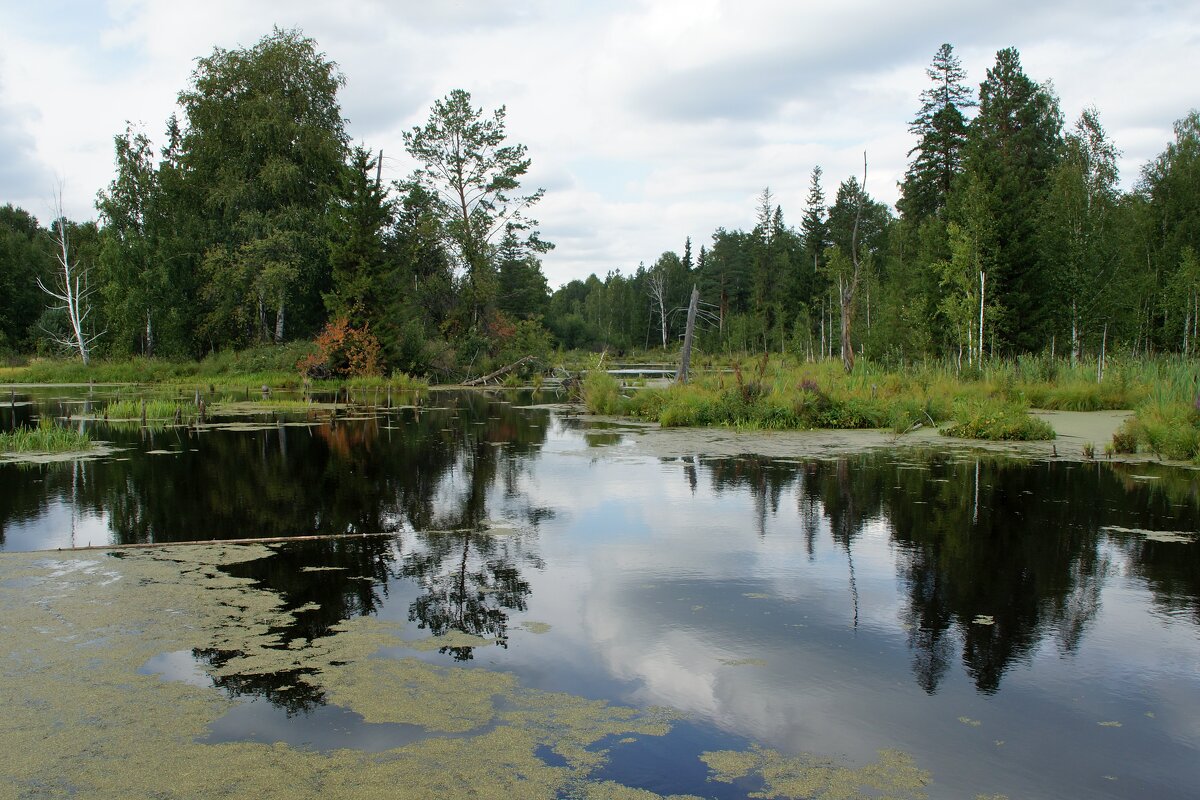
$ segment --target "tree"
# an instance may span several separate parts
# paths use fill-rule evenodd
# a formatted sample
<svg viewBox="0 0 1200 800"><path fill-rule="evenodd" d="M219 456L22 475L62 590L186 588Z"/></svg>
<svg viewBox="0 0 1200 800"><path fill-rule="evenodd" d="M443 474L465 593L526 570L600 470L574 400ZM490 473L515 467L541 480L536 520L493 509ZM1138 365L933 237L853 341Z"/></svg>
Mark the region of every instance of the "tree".
<svg viewBox="0 0 1200 800"><path fill-rule="evenodd" d="M404 134L405 147L420 164L411 181L427 190L436 200L447 245L466 278L467 301L472 310L472 323L487 326L487 312L496 306L498 290L493 250L496 238L510 232L517 237L520 247L532 253L546 252L552 245L541 240L536 231L536 221L524 215L543 195L541 188L529 194L515 194L531 163L525 145L505 143L505 106L484 117L482 108L473 108L470 93L460 89L435 102L427 123Z"/></svg>
<svg viewBox="0 0 1200 800"><path fill-rule="evenodd" d="M1038 218L1046 194L1048 178L1060 158L1060 132L1062 123L1057 101L1049 89L1036 84L1022 72L1018 51L1012 48L998 51L995 63L980 86L979 114L971 123L964 158L964 171L979 185L986 213L996 222L990 257L992 293L1001 307L994 327L999 347L1021 351L1035 350L1047 341L1050 306L1046 301L1046 271L1037 236ZM951 218L962 222L958 210L951 208Z"/></svg>
<svg viewBox="0 0 1200 800"><path fill-rule="evenodd" d="M377 177L378 162L365 148L358 146L350 153L350 162L343 171L341 183L331 211L329 253L332 290L323 297L331 318L345 317L354 328L377 322L383 314L383 295L388 289L385 273L387 257L382 235L392 221L393 206Z"/></svg>
<svg viewBox="0 0 1200 800"><path fill-rule="evenodd" d="M813 169L810 175L810 184L800 228L804 246L805 264L811 264L811 277L805 299L809 306L820 305L821 311L820 321L822 342L826 342L826 294L827 286L824 280L823 257L830 244L825 195L821 186L822 170L818 164ZM825 357L826 349L823 345L821 349L821 357Z"/></svg>
<svg viewBox="0 0 1200 800"><path fill-rule="evenodd" d="M856 307L857 291L871 262L870 251L864 251L861 246L864 232L863 217L864 208L870 201L864 188L867 175L867 159L864 151L863 183L859 184L853 177L839 187L837 202L830 215L831 228L835 228L834 244L827 252L827 269L837 287L840 315L841 356L844 370L848 375L853 369L855 359L851 334ZM836 225L839 216L835 210L852 208L854 213L848 242L842 243L836 232Z"/></svg>
<svg viewBox="0 0 1200 800"><path fill-rule="evenodd" d="M207 221L199 248L206 311L202 332L212 345L241 343L250 338L282 340L286 334L285 315L290 306L299 328L315 328L324 315L321 301L329 260L327 211L343 177L347 141L337 93L344 81L335 64L318 51L315 42L296 31L276 30L249 49L218 50L198 61L190 87L178 96L188 121L179 143L183 179Z"/></svg>
<svg viewBox="0 0 1200 800"><path fill-rule="evenodd" d="M22 209L10 205L0 206L0 351L12 350L18 352L31 348L31 333L41 313L40 293L37 287L37 279L49 280L52 262L48 247L49 238L32 215Z"/></svg>
<svg viewBox="0 0 1200 800"><path fill-rule="evenodd" d="M1095 311L1106 304L1118 254L1113 227L1118 198L1117 150L1108 139L1094 107L1084 110L1074 128L1065 138L1064 156L1049 179L1049 188L1041 219L1041 231L1060 306L1069 319L1071 363L1075 364L1081 355L1084 335Z"/></svg>
<svg viewBox="0 0 1200 800"><path fill-rule="evenodd" d="M66 315L68 329L65 333L44 328L46 333L56 345L76 352L84 365L90 364L91 347L106 331L94 332L92 317L94 311L93 298L96 288L90 281L90 265L80 260L72 245L72 232L63 210L61 184L55 195L55 219L51 231L55 264L53 276L45 282L40 276L36 278L37 287L57 303L49 307L51 311L61 311Z"/></svg>
<svg viewBox="0 0 1200 800"><path fill-rule="evenodd" d="M176 318L177 310L184 302L180 295L181 283L172 259L162 249L157 240L163 228L160 218L162 205L158 169L148 136L129 125L123 134L115 136L116 175L106 191L98 194L96 206L104 223L100 256L103 278L102 295L109 329L113 335L114 347L120 351L139 351L149 356L154 356L165 318ZM178 324L170 326L177 332Z"/></svg>
<svg viewBox="0 0 1200 800"><path fill-rule="evenodd" d="M1144 167L1137 193L1144 204L1145 252L1138 255L1149 262L1150 273L1145 279L1158 287L1159 341L1163 346L1172 347L1178 331L1176 314L1186 313L1185 308L1169 298L1180 296L1174 289L1188 284L1187 278L1175 279L1180 269L1190 262L1186 255L1189 248L1200 253L1200 194L1195 190L1200 184L1200 111L1194 110L1174 124L1175 139L1151 162Z"/></svg>
<svg viewBox="0 0 1200 800"><path fill-rule="evenodd" d="M963 82L966 75L951 45L946 43L939 48L926 72L933 85L920 93L921 107L916 117L910 122L909 131L918 137L918 142L908 155L916 155L909 167L901 187L902 196L897 205L904 216L917 224L924 217L941 213L946 205L955 180L962 170L962 152L967 140L967 122L963 111L976 106L971 90Z"/></svg>

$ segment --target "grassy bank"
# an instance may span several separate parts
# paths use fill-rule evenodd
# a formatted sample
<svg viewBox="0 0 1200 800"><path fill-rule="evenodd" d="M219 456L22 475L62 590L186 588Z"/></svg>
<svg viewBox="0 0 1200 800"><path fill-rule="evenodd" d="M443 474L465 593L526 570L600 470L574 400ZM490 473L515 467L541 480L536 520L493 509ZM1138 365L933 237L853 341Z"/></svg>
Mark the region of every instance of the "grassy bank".
<svg viewBox="0 0 1200 800"><path fill-rule="evenodd" d="M66 383L127 383L147 385L183 385L208 384L226 389L301 388L306 382L296 364L314 349L311 343L301 342L277 346L262 346L240 351L213 354L199 361L191 361L136 357L127 359L94 361L86 366L77 360L59 359L33 359L27 365L0 368L0 382L9 383L61 384ZM325 380L308 382L313 389L391 387L401 390L427 387L426 382L401 373L388 376L358 377L346 380Z"/></svg>
<svg viewBox="0 0 1200 800"><path fill-rule="evenodd" d="M91 446L91 440L88 433L55 425L49 418L43 417L36 428L19 428L13 431L0 433L0 453L56 453L82 451L88 450Z"/></svg>
<svg viewBox="0 0 1200 800"><path fill-rule="evenodd" d="M1137 408L1144 425L1134 433L1142 441L1183 453L1190 442L1200 447L1200 435L1191 437L1178 433L1178 421L1189 417L1178 407L1192 384L1193 364L1177 360L1124 363L1111 359L1103 381L1096 381L1095 364L1072 367L1065 362L1033 357L987 363L981 368L958 369L946 362L919 362L894 371L861 360L852 374L846 375L838 362L804 363L776 355L751 361L701 362L705 368L689 385L622 393L614 378L594 371L584 384L584 401L594 413L626 415L659 422L665 426L727 426L744 429L885 428L900 434L916 427L934 425L947 435L994 440L1037 440L1053 438L1051 426L1028 413L1031 408L1072 411ZM1152 405L1156 396L1170 397L1171 406Z"/></svg>

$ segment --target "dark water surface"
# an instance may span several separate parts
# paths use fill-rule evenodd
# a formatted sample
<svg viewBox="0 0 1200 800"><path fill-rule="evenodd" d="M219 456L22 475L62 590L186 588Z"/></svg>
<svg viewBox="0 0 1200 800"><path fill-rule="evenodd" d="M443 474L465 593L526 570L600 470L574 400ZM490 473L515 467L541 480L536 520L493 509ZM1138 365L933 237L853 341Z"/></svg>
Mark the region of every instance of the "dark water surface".
<svg viewBox="0 0 1200 800"><path fill-rule="evenodd" d="M688 715L671 733L616 750L602 776L658 792L741 798L756 786L708 782L699 752L758 744L788 753L810 752L864 764L885 748L904 750L933 775L930 797L1200 797L1200 509L1196 472L1153 465L1021 461L901 449L832 459L710 458L681 441L679 458L643 455L637 429L600 424L549 409L519 407L532 399L434 392L409 407L218 417L202 428L80 422L119 449L95 460L52 464L0 463L0 547L11 551L107 544L379 532L395 535L274 545L275 555L232 568L304 610L284 638L318 639L341 620L364 614L405 621L411 636L473 634L490 641L485 647L456 644L421 655L435 663L514 672L528 686L634 705L666 705ZM212 728L210 741L284 741L300 747L386 750L424 735L414 726L368 724L288 674L219 683L247 701ZM0 428L29 423L38 413L79 418L89 391L37 390L0 407ZM166 653L143 668L179 680L211 683L207 671L224 653Z"/></svg>

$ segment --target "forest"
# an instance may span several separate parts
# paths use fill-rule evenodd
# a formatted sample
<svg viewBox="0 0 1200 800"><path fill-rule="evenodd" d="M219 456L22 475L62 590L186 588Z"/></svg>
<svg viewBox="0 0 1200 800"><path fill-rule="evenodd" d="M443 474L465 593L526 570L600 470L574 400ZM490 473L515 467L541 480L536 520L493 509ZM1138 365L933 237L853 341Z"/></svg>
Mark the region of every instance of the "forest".
<svg viewBox="0 0 1200 800"><path fill-rule="evenodd" d="M871 154L863 156L863 174L847 176L828 195L821 166L813 166L805 207L792 217L762 188L752 230L720 228L698 244L687 237L650 261L549 289L540 260L551 248L532 215L543 191L522 185L532 161L526 146L507 140L504 107L485 112L461 89L434 103L426 123L404 133L404 146L418 168L403 180L384 185L377 151L350 143L337 94L347 79L303 32L277 29L254 45L201 57L158 144L134 125L114 136L115 177L96 196L97 221L47 220L10 205L0 207L0 352L13 358L66 353L77 359L144 357L188 359L260 345L317 341L305 367L361 374L403 372L442 381L459 380L531 354L544 358L554 350L663 351L678 347L693 285L701 292L697 346L701 354L784 353L807 361L839 357L848 372L859 357L894 366L929 357L962 365L1038 353L1077 361L1102 352L1195 355L1200 304L1200 113L1191 109L1174 124L1174 137L1125 192L1120 186L1117 150L1094 107L1067 122L1049 79L1026 76L1017 49L1001 49L976 89L949 43L935 52L908 127L915 139L895 210L864 191Z"/></svg>

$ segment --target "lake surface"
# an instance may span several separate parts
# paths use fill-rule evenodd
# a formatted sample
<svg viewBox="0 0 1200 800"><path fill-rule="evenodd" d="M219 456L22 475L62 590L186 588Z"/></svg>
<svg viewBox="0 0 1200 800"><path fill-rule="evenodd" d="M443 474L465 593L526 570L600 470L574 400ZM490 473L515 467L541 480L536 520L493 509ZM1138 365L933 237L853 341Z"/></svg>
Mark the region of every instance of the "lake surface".
<svg viewBox="0 0 1200 800"><path fill-rule="evenodd" d="M664 794L744 798L762 783L714 781L700 753L760 747L863 766L884 751L901 751L931 775L929 798L1025 797L1192 798L1200 795L1200 495L1196 471L1155 465L1011 460L992 455L898 447L841 457L772 459L755 455L752 436L742 457L710 457L681 438L677 456L650 455L638 444L644 429L590 420L526 394L427 393L403 406L374 395L352 404L282 414L229 405L199 425L173 427L79 419L111 398L113 389L29 389L0 406L0 429L49 413L85 426L113 449L89 461L0 464L0 549L26 551L99 545L349 534L367 535L271 545L271 555L227 567L228 575L250 579L298 613L279 635L294 647L308 646L362 615L403 623L406 638L442 637L416 657L451 669L509 672L525 687L640 708L663 706L683 714L667 733L616 747L592 778ZM204 742L282 742L296 749L383 752L424 738L419 725L372 724L287 673L233 677L217 668L232 656L217 650L164 652L142 665L141 672L222 691L239 702L206 730Z"/></svg>

